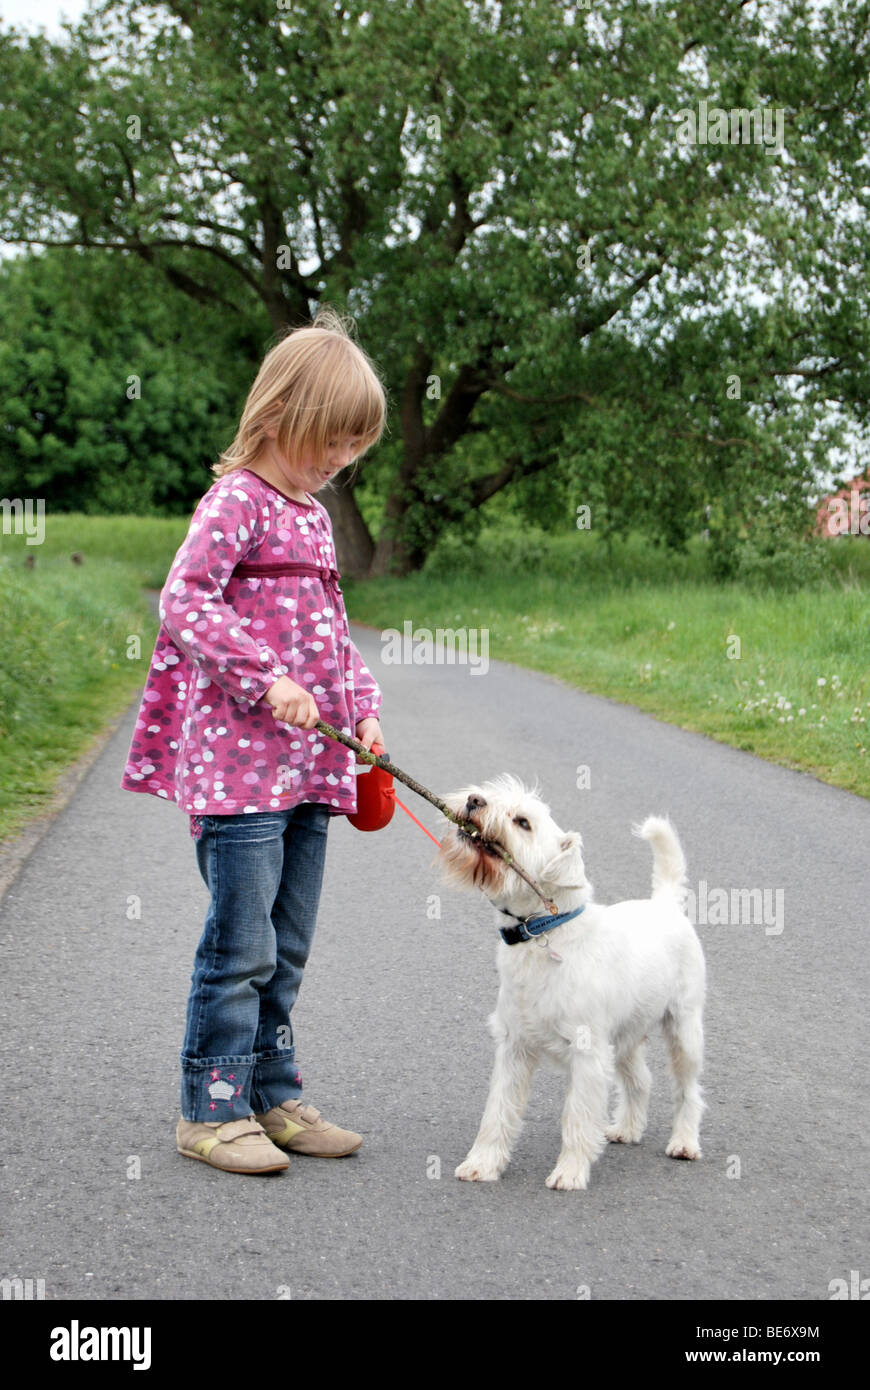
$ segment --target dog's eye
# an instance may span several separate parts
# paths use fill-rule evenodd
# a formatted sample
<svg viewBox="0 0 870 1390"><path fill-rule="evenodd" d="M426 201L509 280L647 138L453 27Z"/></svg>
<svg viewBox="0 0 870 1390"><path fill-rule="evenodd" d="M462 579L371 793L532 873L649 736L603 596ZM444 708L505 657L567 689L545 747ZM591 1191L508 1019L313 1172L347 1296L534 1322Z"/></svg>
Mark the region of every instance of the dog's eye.
<svg viewBox="0 0 870 1390"><path fill-rule="evenodd" d="M525 830L531 831L532 827L525 817L515 817L513 821Z"/></svg>

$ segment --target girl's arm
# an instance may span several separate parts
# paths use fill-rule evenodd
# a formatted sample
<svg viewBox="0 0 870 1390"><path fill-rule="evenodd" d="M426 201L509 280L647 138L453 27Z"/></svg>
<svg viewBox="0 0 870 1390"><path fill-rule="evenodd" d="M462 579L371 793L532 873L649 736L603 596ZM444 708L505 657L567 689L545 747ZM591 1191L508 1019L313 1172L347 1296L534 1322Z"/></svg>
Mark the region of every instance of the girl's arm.
<svg viewBox="0 0 870 1390"><path fill-rule="evenodd" d="M384 744L384 736L379 723L379 713L382 702L382 693L370 672L363 661L359 652L351 639L350 647L354 677L355 695L355 735L368 750L375 743Z"/></svg>
<svg viewBox="0 0 870 1390"><path fill-rule="evenodd" d="M355 718L357 723L368 718L378 718L382 702L382 693L377 683L362 658L351 638L349 644L354 680L354 702Z"/></svg>
<svg viewBox="0 0 870 1390"><path fill-rule="evenodd" d="M236 699L254 706L286 671L277 654L269 647L259 646L240 624L239 615L223 600L223 592L234 569L262 540L257 503L240 488L230 484L203 496L195 511L185 540L177 553L160 595L159 615L174 644L199 668L203 677L214 681Z"/></svg>
<svg viewBox="0 0 870 1390"><path fill-rule="evenodd" d="M377 720L382 702L382 692L371 672L365 664L348 631L348 640L354 683L354 709L355 727L368 718ZM334 557L335 545L332 519L326 507L319 499L315 498L316 505L322 516L329 533ZM349 625L346 610L344 612L345 623Z"/></svg>

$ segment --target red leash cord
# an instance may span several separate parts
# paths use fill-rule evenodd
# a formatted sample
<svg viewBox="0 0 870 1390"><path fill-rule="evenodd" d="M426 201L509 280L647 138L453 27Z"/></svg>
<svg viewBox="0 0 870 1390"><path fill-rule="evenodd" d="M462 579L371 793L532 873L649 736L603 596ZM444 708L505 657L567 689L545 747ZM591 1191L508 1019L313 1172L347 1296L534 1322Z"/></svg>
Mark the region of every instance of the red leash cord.
<svg viewBox="0 0 870 1390"><path fill-rule="evenodd" d="M405 805L400 801L398 797L394 794L396 802L405 812L429 837L440 849L441 843Z"/></svg>

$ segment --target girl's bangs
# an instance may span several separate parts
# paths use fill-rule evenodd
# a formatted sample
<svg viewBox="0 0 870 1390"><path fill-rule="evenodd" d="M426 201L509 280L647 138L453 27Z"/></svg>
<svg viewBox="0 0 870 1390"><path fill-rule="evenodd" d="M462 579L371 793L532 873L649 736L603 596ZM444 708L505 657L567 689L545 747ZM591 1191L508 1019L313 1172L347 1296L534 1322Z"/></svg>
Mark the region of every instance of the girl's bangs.
<svg viewBox="0 0 870 1390"><path fill-rule="evenodd" d="M324 455L331 441L352 438L360 441L360 453L381 438L385 413L385 399L382 387L375 377L356 363L345 362L343 372L331 381L325 396L320 383L311 381L309 390L292 394L278 429L278 439L284 447L303 454L309 448L319 457Z"/></svg>

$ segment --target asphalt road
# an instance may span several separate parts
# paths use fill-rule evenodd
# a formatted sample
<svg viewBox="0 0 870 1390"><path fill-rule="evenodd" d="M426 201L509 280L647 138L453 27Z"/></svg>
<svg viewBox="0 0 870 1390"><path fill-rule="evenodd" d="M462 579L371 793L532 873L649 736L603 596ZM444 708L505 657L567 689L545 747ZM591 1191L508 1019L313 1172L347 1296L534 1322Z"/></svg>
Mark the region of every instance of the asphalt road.
<svg viewBox="0 0 870 1390"><path fill-rule="evenodd" d="M584 1193L545 1189L559 1146L560 1077L541 1071L512 1165L498 1184L460 1184L452 1175L475 1134L487 1088L493 1051L484 1023L496 997L495 928L486 901L444 887L432 862L436 847L400 810L387 830L365 835L340 818L333 823L317 937L293 1018L307 1099L335 1121L364 1133L363 1149L340 1162L294 1157L287 1173L259 1179L220 1173L175 1153L179 1058L191 964L207 906L185 817L172 805L118 788L138 701L26 863L0 906L3 1125L0 1276L44 1279L46 1299L578 1299L829 1299L832 1279L869 1276L866 1203L867 1116L866 1029L869 805L866 801L536 674L494 661L484 677L460 665L381 665L379 634L357 627L354 638L385 689L383 726L392 760L439 793L507 770L540 783L560 825L583 832L587 867L600 902L648 893L649 850L629 830L647 812L668 812L682 837L692 881L714 889L768 889L768 920L699 925L709 971L702 1161L690 1164L666 1158L671 1098L661 1038L650 1040L654 1087L647 1135L637 1147L609 1146ZM399 796L433 829L439 818L427 804L399 787ZM130 895L141 898L141 919L127 919ZM426 916L432 894L440 896L441 920ZM576 787L579 766L588 766L591 787Z"/></svg>

